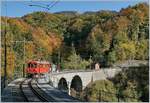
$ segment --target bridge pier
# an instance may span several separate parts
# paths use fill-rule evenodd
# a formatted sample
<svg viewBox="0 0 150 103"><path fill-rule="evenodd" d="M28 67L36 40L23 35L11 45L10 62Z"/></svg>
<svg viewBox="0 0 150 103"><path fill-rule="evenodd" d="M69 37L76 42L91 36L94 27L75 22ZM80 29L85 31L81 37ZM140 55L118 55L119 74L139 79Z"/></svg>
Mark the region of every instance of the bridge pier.
<svg viewBox="0 0 150 103"><path fill-rule="evenodd" d="M70 88L71 84L68 80L67 82L68 86L68 94L71 95L71 91Z"/></svg>

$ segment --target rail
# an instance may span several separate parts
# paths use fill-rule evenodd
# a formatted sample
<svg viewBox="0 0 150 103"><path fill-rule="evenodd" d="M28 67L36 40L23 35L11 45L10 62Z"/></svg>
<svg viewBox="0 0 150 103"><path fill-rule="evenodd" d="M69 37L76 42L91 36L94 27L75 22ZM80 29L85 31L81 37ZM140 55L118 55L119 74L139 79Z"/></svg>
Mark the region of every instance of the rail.
<svg viewBox="0 0 150 103"><path fill-rule="evenodd" d="M19 87L21 91L21 93L24 98L26 102L30 102L29 101L26 95L24 94L23 89L23 83L28 79L26 79L20 83L20 87Z"/></svg>
<svg viewBox="0 0 150 103"><path fill-rule="evenodd" d="M31 98L28 98L32 96L26 95L25 91L24 90L25 88L29 88L30 91L34 94L35 98L37 98L39 101L42 101L42 102L48 102L48 99L45 97L42 96L39 92L40 92L35 89L33 86L33 84L31 83L33 79L30 80L29 79L26 79L20 83L20 87L19 87L21 91L23 97L24 97L25 100L23 101L29 102L32 101ZM25 88L22 86L27 85L28 87L25 87ZM24 84L28 80L27 84ZM30 93L29 94L30 94ZM29 97L28 96L29 96Z"/></svg>
<svg viewBox="0 0 150 103"><path fill-rule="evenodd" d="M48 100L46 101L53 102L57 102L57 100L56 100L50 96L46 94L44 90L40 87L39 86L36 82L36 86L41 92L45 93L45 96L42 97L48 97L46 99Z"/></svg>
<svg viewBox="0 0 150 103"><path fill-rule="evenodd" d="M40 100L44 102L48 102L49 100L45 97L40 94L32 85L31 83L33 79L28 83L28 84L32 91ZM42 89L38 88L39 89L41 90Z"/></svg>

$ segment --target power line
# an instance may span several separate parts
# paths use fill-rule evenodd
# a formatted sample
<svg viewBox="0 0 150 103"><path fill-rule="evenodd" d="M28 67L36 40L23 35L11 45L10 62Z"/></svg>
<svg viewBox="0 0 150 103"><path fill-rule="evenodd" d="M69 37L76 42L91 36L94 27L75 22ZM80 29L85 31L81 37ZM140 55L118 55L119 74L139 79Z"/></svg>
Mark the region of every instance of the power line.
<svg viewBox="0 0 150 103"><path fill-rule="evenodd" d="M42 5L46 5L44 3L38 2L38 4ZM34 3L34 1L32 0L29 2ZM36 1L35 0L35 2L36 2Z"/></svg>
<svg viewBox="0 0 150 103"><path fill-rule="evenodd" d="M55 3L57 1L52 1L51 3L46 5L48 7L49 7Z"/></svg>
<svg viewBox="0 0 150 103"><path fill-rule="evenodd" d="M55 1L50 7L49 5L49 10L56 5L59 1L60 0Z"/></svg>
<svg viewBox="0 0 150 103"><path fill-rule="evenodd" d="M46 4L41 3L35 4L31 4L28 6L33 6L43 8L47 10L45 11L48 11L57 4L60 0L58 0L51 2L51 3L46 5ZM32 0L30 1L33 3L34 3Z"/></svg>
<svg viewBox="0 0 150 103"><path fill-rule="evenodd" d="M34 6L42 8L49 10L49 8L47 7L35 4L31 4L28 6Z"/></svg>

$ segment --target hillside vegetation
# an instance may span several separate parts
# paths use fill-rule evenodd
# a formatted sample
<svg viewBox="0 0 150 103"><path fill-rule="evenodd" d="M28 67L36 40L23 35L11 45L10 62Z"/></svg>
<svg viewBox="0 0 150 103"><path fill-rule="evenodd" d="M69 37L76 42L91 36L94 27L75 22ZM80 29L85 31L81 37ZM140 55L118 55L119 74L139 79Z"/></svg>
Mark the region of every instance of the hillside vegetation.
<svg viewBox="0 0 150 103"><path fill-rule="evenodd" d="M114 102L119 102L117 101L124 102L148 102L149 100L149 69L148 64L147 66L135 67L130 68L122 71L120 73L116 74L116 76L110 79L104 80L99 80L89 84L83 92L83 95L81 95L82 100L85 101L90 101L95 102L93 101Z"/></svg>
<svg viewBox="0 0 150 103"><path fill-rule="evenodd" d="M109 11L88 12L81 14L76 13L78 12L62 12L51 14L53 13L41 12L35 12L26 15L20 18L2 17L1 18L2 49L1 47L2 55L2 71L4 68L4 39L5 29L6 27L7 49L7 70L9 78L13 77L15 73L21 73L23 67L24 61L39 59L47 60L54 63L60 63L62 69L77 68L75 67L70 67L70 64L67 65L66 62L72 63L69 58L75 58L80 61L83 65L79 66L78 69L83 69L79 67L84 67L90 65L91 63L98 62L103 66L110 66L114 63L118 61L122 61L132 59L140 60L144 60L148 59L148 54L149 26L149 17L148 15L149 5L145 3L141 3L134 6L130 6L126 8L120 10L119 12ZM11 41L22 41L24 40L26 41L25 46L25 57L24 54L24 43ZM7 20L8 25L6 26L4 25ZM74 49L71 48L75 48L75 52L70 52ZM3 77L3 70L2 75Z"/></svg>

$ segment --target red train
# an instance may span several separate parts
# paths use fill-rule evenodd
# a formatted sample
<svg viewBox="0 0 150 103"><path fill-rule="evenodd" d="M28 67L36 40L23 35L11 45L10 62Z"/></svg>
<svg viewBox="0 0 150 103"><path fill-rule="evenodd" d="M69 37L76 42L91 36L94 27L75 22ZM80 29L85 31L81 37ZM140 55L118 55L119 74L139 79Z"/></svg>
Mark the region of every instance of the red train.
<svg viewBox="0 0 150 103"><path fill-rule="evenodd" d="M27 63L28 65L27 69L26 67L26 72L29 74L44 74L50 72L51 72L51 64L49 62L45 61L30 61Z"/></svg>

